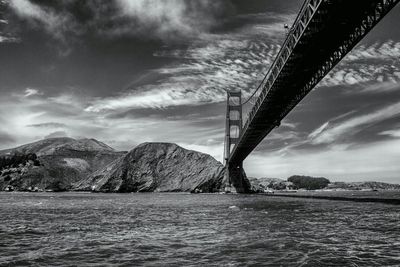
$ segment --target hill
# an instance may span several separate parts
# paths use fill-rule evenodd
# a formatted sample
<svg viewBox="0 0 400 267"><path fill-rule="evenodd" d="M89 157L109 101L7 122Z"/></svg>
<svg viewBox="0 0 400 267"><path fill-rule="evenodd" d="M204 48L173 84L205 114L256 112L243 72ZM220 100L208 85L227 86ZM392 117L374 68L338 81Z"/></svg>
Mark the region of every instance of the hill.
<svg viewBox="0 0 400 267"><path fill-rule="evenodd" d="M296 189L300 189L313 190L326 188L330 182L329 179L322 177L317 177L305 176L295 175L288 178L287 181L292 182L294 186Z"/></svg>
<svg viewBox="0 0 400 267"><path fill-rule="evenodd" d="M46 190L62 191L71 189L71 184L78 181L99 168L110 163L125 154L125 152L117 152L112 148L101 142L94 139L81 139L77 140L72 138L50 138L13 148L0 151L0 156L3 166L0 166L0 190L7 188L12 188L16 190L28 190L35 187L39 189ZM17 160L10 165L10 160ZM25 156L30 154L32 158Z"/></svg>
<svg viewBox="0 0 400 267"><path fill-rule="evenodd" d="M65 137L59 138L53 138L45 139L35 142L23 145L12 149L0 150L0 155L16 154L25 154L34 153L38 156L53 155L62 153L66 151L79 151L83 152L85 151L92 152L96 151L101 152L115 152L115 150L109 146L101 142L94 139L76 139Z"/></svg>
<svg viewBox="0 0 400 267"><path fill-rule="evenodd" d="M105 167L93 173L89 177L78 182L74 186L74 190L81 190L85 191L90 190L104 192L187 192L193 191L208 192L215 192L221 190L224 173L224 168L222 164L209 155L198 152L185 149L175 144L167 143L145 143L136 147L124 156Z"/></svg>

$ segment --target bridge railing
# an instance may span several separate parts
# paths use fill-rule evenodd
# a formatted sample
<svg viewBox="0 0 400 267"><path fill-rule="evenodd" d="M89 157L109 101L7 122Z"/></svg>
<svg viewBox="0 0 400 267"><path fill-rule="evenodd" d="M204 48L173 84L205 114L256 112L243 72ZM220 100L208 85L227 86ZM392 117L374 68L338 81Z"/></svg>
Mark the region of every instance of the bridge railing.
<svg viewBox="0 0 400 267"><path fill-rule="evenodd" d="M278 54L272 64L269 70L260 84L248 99L242 103L243 107L244 117L245 122L241 134L245 133L248 127L271 88L283 67L290 56L294 48L304 32L317 10L323 0L305 0L292 26L289 31L285 40Z"/></svg>

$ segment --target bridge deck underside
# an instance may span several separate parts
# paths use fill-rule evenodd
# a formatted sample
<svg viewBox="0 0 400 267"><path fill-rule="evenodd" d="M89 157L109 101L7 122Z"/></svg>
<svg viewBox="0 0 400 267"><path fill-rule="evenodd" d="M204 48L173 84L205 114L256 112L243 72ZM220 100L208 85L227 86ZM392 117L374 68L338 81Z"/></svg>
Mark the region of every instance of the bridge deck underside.
<svg viewBox="0 0 400 267"><path fill-rule="evenodd" d="M309 92L323 76L318 79L313 86L306 86L319 70L325 66L327 62L331 60L333 54L348 40L355 30L370 14L374 14L376 7L380 1L374 0L332 0L330 1L322 1L318 9L299 40L264 99L257 112L245 130L242 134L238 143L233 149L230 160L230 164L237 164L245 159L265 137L269 133L273 130L276 126ZM360 41L356 40L342 56L340 59ZM323 74L325 75L336 64L341 60L337 60L337 62L333 62L330 69Z"/></svg>

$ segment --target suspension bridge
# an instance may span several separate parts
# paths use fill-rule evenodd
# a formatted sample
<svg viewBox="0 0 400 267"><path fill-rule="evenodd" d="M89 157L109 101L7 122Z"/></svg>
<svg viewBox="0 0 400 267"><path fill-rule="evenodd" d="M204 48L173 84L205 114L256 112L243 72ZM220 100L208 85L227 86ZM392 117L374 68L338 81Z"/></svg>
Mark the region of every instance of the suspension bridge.
<svg viewBox="0 0 400 267"><path fill-rule="evenodd" d="M226 130L224 154L227 190L245 192L249 190L249 185L245 183L245 173L243 169L243 161L274 128L279 126L281 121L321 80L336 65L340 62L369 31L375 27L382 18L390 12L400 0L305 0L293 24L289 30L286 38L269 70L260 84L248 99L242 101L241 91L227 92L227 105Z"/></svg>

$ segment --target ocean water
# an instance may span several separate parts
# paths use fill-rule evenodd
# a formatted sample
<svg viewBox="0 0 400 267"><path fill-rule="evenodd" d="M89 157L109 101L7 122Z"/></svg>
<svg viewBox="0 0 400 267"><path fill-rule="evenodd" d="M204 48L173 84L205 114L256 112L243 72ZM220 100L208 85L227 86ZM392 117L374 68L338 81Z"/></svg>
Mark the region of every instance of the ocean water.
<svg viewBox="0 0 400 267"><path fill-rule="evenodd" d="M11 193L1 192L0 197L0 266L400 266L400 206L377 203L365 203L273 197L257 195L181 194L103 194L81 193Z"/></svg>

